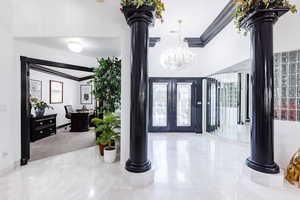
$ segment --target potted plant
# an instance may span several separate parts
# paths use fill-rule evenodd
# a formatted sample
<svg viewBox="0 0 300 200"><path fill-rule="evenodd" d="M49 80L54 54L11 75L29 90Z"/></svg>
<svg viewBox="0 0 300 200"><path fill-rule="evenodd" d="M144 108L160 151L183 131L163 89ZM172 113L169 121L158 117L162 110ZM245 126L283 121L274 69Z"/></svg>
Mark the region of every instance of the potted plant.
<svg viewBox="0 0 300 200"><path fill-rule="evenodd" d="M154 7L155 11L156 18L163 22L162 12L165 11L165 7L164 3L160 0L122 0L121 3L121 7L122 5L121 11L124 11L124 8L130 7L139 8L144 7L142 6Z"/></svg>
<svg viewBox="0 0 300 200"><path fill-rule="evenodd" d="M121 60L115 57L111 58L97 58L97 63L98 61L99 66L93 70L94 74L92 81L93 87L93 94L97 102L96 115L99 119L104 119L104 113L113 113L120 108L121 94ZM96 138L100 136L101 132L96 130Z"/></svg>
<svg viewBox="0 0 300 200"><path fill-rule="evenodd" d="M297 7L293 4L291 4L289 0L235 0L236 7L235 12L235 24L236 28L240 31L244 30L245 32L244 31L245 35L247 33L247 29L245 29L242 25L243 20L247 18L250 14L254 13L257 10L270 9L270 10L274 9L287 8L293 13L297 12Z"/></svg>
<svg viewBox="0 0 300 200"><path fill-rule="evenodd" d="M44 116L45 111L46 107L48 109L53 109L53 107L49 106L46 102L39 100L36 98L32 98L31 97L30 102L35 111L36 117L39 117Z"/></svg>
<svg viewBox="0 0 300 200"><path fill-rule="evenodd" d="M104 156L104 160L109 163L114 161L116 158L117 146L120 133L116 130L120 128L120 120L118 116L115 116L110 113L106 113L104 119L96 118L92 119L92 121L95 125L96 126L95 131L97 132L101 132L101 134L97 137L96 142L99 146L100 154Z"/></svg>

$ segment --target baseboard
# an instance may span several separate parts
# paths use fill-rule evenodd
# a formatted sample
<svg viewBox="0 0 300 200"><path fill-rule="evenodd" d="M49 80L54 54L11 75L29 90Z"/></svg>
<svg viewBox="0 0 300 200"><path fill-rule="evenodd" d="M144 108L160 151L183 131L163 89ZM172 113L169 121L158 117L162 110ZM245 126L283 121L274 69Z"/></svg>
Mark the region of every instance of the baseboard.
<svg viewBox="0 0 300 200"><path fill-rule="evenodd" d="M8 167L1 169L0 170L0 177L2 177L8 174L14 172L18 165L18 162L15 162L15 163Z"/></svg>
<svg viewBox="0 0 300 200"><path fill-rule="evenodd" d="M56 127L56 129L58 129L71 125L71 123L67 123Z"/></svg>

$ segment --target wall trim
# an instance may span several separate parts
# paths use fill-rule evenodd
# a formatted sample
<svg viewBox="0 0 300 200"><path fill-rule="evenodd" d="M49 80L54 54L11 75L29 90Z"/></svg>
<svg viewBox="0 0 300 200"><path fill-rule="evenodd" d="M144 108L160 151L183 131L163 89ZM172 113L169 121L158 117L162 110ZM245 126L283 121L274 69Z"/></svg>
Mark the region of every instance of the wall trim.
<svg viewBox="0 0 300 200"><path fill-rule="evenodd" d="M14 162L13 164L5 168L1 169L0 170L0 178L5 176L13 172L17 169L18 165L18 162Z"/></svg>
<svg viewBox="0 0 300 200"><path fill-rule="evenodd" d="M234 16L235 5L233 0L230 0L230 1L219 14L215 19L202 34L200 37L189 37L185 38L185 41L188 42L189 47L198 48L202 48L204 47L217 35L233 20ZM151 37L150 40L149 47L153 47L160 41L160 37Z"/></svg>
<svg viewBox="0 0 300 200"><path fill-rule="evenodd" d="M65 123L67 124L63 124L56 127L56 129L58 129L71 125L71 123Z"/></svg>
<svg viewBox="0 0 300 200"><path fill-rule="evenodd" d="M204 47L217 35L232 21L234 17L234 13L235 7L234 1L230 0L230 1L214 20L202 34L199 38L185 38L189 45L189 47L198 47L202 48Z"/></svg>

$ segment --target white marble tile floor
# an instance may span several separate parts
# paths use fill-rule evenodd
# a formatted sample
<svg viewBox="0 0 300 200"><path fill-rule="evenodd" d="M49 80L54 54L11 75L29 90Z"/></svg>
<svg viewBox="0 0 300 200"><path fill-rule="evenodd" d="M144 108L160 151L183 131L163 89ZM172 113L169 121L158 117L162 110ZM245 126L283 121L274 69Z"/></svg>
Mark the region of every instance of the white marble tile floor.
<svg viewBox="0 0 300 200"><path fill-rule="evenodd" d="M155 169L155 179L154 184L143 188L132 187L126 182L119 163L105 164L99 154L97 147L92 147L32 162L8 175L0 178L0 200L126 200L225 200L300 200L300 190L284 182L282 173L278 175L267 175L250 170L243 164L249 153L247 144L241 144L214 136L185 133L151 133L149 139L149 155Z"/></svg>

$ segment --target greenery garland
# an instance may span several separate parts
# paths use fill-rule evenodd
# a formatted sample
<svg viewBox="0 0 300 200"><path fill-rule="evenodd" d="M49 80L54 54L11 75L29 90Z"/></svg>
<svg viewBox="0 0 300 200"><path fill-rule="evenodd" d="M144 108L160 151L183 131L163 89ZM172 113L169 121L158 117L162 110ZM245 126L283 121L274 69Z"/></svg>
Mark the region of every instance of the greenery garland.
<svg viewBox="0 0 300 200"><path fill-rule="evenodd" d="M291 4L289 0L235 0L236 7L235 12L235 25L239 32L243 30L247 33L247 30L242 27L241 26L242 21L253 12L258 9L273 9L285 7L289 8L292 13L296 13L297 11L296 5L292 4Z"/></svg>
<svg viewBox="0 0 300 200"><path fill-rule="evenodd" d="M162 12L165 11L165 7L163 2L160 0L121 0L121 6L136 6L134 7L138 8L142 6L154 6L156 11L156 18L163 22Z"/></svg>
<svg viewBox="0 0 300 200"><path fill-rule="evenodd" d="M94 77L92 81L93 85L93 93L95 97L100 103L101 107L100 108L100 112L104 113L108 112L112 113L116 111L116 110L120 108L121 94L121 60L115 57L106 59L103 58L97 59L99 66L100 67L94 68Z"/></svg>

